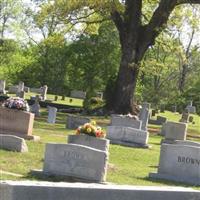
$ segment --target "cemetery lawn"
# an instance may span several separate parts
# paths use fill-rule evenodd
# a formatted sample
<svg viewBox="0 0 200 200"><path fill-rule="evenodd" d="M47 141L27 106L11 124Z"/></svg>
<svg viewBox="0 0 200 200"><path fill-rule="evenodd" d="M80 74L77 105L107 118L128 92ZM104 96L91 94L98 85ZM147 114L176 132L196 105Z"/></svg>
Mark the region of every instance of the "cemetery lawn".
<svg viewBox="0 0 200 200"><path fill-rule="evenodd" d="M160 181L147 178L150 172L156 172L159 160L161 136L157 135L161 127L162 126L149 125L150 134L149 143L153 148L147 149L133 148L116 145L110 145L109 166L107 176L107 182L118 184L140 185L149 186L178 186L191 187L193 186L167 181ZM58 143L66 143L68 134L74 134L75 131L65 129L66 115L65 113L57 113L57 120L56 124L49 124L46 122L47 118L47 114L46 110L43 110L41 117L35 119L33 134L41 137L40 142L27 141L29 152L27 153L18 153L4 150L0 150L0 180L45 180L33 175L29 172L33 169L42 169L44 156L45 143L49 142ZM200 116L194 115L195 124L189 124L188 135L188 140L200 141ZM158 114L162 116L166 116L168 120L177 121L181 118L181 115L168 112ZM96 120L99 125L105 128L109 123L109 118L99 117L93 117L92 119ZM46 180L53 181L59 181L53 177L51 177ZM196 187L192 187L200 190L200 187Z"/></svg>

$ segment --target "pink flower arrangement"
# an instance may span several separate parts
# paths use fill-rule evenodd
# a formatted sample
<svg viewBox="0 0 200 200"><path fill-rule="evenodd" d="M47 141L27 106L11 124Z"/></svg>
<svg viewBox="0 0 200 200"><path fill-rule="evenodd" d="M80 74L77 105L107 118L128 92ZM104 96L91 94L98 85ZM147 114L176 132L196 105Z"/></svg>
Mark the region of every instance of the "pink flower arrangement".
<svg viewBox="0 0 200 200"><path fill-rule="evenodd" d="M4 106L8 108L20 110L29 111L29 106L27 102L22 98L16 97L11 97L9 98L5 101Z"/></svg>
<svg viewBox="0 0 200 200"><path fill-rule="evenodd" d="M103 138L105 137L105 133L103 132L101 127L100 126L96 126L96 122L94 121L90 122L92 123L85 123L84 125L77 128L76 133L77 135L81 134L85 134L91 136L99 138Z"/></svg>

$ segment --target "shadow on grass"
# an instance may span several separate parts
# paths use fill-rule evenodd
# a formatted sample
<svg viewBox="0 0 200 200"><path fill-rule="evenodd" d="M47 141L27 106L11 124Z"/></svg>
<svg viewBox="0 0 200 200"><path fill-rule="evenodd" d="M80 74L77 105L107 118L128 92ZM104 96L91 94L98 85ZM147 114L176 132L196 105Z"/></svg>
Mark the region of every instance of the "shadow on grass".
<svg viewBox="0 0 200 200"><path fill-rule="evenodd" d="M151 143L149 144L154 145L160 146L160 143L151 142Z"/></svg>
<svg viewBox="0 0 200 200"><path fill-rule="evenodd" d="M175 187L173 186L180 187L200 187L197 185L187 184L185 183L173 181L166 180L162 179L158 179L147 177L137 177L137 179L141 180L150 181L156 183L162 184L164 185L171 186Z"/></svg>
<svg viewBox="0 0 200 200"><path fill-rule="evenodd" d="M30 180L42 181L59 182L69 182L73 183L78 182L91 183L91 181L83 179L76 178L68 176L56 175L49 175L45 174L41 171L36 171L38 170L34 171L35 170L31 171L27 174L28 175L22 177L22 178Z"/></svg>

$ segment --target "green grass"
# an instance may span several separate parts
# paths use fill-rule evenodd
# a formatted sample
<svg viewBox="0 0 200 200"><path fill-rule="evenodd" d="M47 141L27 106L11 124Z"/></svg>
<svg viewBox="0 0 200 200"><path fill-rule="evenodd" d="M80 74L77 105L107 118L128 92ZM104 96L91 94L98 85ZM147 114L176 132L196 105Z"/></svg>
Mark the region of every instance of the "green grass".
<svg viewBox="0 0 200 200"><path fill-rule="evenodd" d="M147 149L133 148L116 145L110 145L109 156L109 164L107 176L107 181L117 184L144 185L148 186L152 185L162 186L160 185L173 186L178 186L191 187L191 185L177 183L166 181L160 181L152 180L147 177L150 172L156 172L159 160L160 150L160 142L162 138L160 135L150 134L149 143L152 147L151 149ZM34 126L33 134L41 137L40 142L28 141L27 142L29 149L29 153L18 153L4 150L0 150L0 170L14 173L23 175L22 177L18 177L2 173L0 175L0 179L3 180L9 179L10 180L32 180L34 179L41 180L37 177L31 176L30 171L33 169L42 169L43 165L44 153L45 147L45 143L49 142L62 143L66 143L68 134L72 134L75 132L72 130L65 129L66 115L62 113L58 113L57 118L58 119L56 124L49 124L46 122L47 118L47 113L44 109L41 117L35 119ZM199 126L200 116L195 116L196 124L189 124L189 131L191 135L200 135L200 124ZM99 124L105 128L109 123L109 118L93 117ZM180 119L180 115L175 115L171 112L161 113L162 116L166 116L168 119L177 121ZM159 130L162 127L158 126L149 126ZM193 187L196 189L200 189L200 187ZM200 139L196 139L196 140L200 142ZM49 179L52 180L56 179Z"/></svg>

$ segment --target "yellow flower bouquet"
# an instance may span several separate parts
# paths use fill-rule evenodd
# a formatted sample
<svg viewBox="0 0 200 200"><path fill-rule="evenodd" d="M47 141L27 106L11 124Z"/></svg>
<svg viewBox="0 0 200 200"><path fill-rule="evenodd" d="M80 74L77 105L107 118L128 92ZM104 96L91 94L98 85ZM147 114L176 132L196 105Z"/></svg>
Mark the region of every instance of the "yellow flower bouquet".
<svg viewBox="0 0 200 200"><path fill-rule="evenodd" d="M77 128L76 133L77 135L81 134L85 134L91 136L99 138L104 138L105 136L105 132L103 132L101 127L100 126L96 126L96 122L94 121L90 122L92 123L85 123L84 125Z"/></svg>

